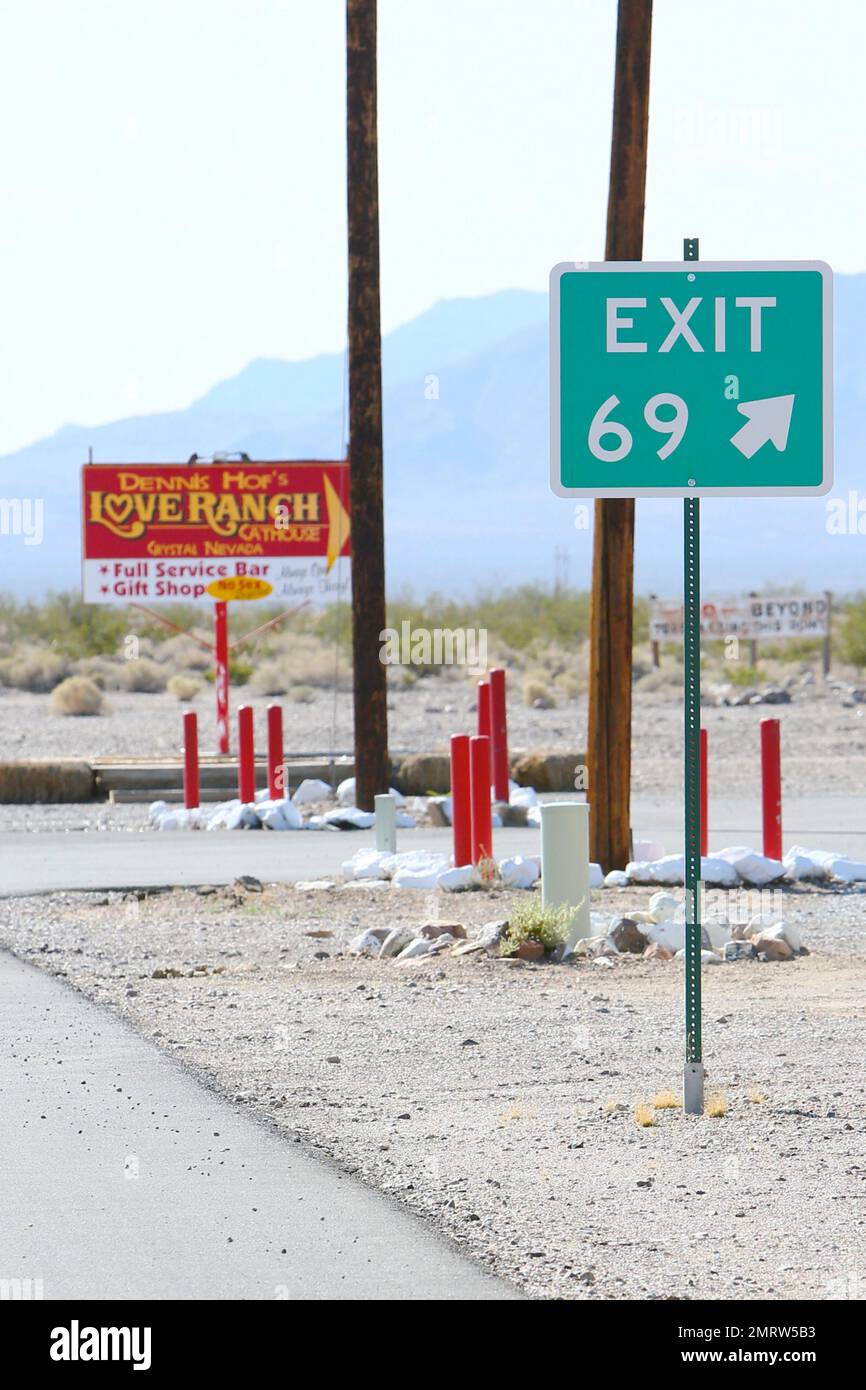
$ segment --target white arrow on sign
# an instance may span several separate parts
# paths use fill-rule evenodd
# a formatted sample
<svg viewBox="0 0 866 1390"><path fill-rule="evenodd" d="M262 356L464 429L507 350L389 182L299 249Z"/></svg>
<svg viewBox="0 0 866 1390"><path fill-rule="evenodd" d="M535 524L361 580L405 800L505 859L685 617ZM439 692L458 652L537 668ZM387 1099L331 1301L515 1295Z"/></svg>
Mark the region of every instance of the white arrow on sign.
<svg viewBox="0 0 866 1390"><path fill-rule="evenodd" d="M747 423L739 429L730 441L748 460L767 442L772 442L779 452L786 449L795 395L791 394L739 403L736 410L747 417Z"/></svg>

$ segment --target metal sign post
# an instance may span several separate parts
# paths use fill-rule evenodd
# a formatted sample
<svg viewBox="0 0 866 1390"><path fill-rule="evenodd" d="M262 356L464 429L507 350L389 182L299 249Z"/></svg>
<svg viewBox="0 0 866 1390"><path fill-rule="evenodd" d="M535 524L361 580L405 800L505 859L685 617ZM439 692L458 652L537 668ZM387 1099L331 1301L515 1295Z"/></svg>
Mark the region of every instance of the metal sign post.
<svg viewBox="0 0 866 1390"><path fill-rule="evenodd" d="M684 516L684 812L685 888L686 919L685 936L685 1027L684 1112L690 1114L702 1114L704 1105L704 1070L702 1056L701 959L701 795L700 748L700 497L686 497L683 502ZM698 260L698 239L684 239L684 261Z"/></svg>
<svg viewBox="0 0 866 1390"><path fill-rule="evenodd" d="M790 496L826 494L832 484L832 272L823 262L699 262L698 240L685 240L683 262L567 262L551 271L550 325L551 487L562 497L682 497L684 501L684 640L685 1036L684 1110L691 1114L703 1113L704 1091L701 1021L700 497L705 496Z"/></svg>

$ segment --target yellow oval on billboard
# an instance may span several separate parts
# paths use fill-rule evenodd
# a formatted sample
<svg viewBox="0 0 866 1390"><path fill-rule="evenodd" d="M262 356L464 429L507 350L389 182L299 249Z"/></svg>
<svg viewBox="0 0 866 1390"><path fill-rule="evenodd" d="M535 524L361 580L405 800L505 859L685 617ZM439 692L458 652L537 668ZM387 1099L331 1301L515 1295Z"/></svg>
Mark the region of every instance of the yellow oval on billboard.
<svg viewBox="0 0 866 1390"><path fill-rule="evenodd" d="M207 586L207 593L218 601L251 600L265 598L273 592L271 583L254 577L236 575L222 578L214 581Z"/></svg>

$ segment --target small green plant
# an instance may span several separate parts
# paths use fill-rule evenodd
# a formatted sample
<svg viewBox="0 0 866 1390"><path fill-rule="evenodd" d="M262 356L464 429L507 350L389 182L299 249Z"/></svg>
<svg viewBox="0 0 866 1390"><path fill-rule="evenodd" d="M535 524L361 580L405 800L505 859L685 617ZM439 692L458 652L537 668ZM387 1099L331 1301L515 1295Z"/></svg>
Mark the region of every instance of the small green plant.
<svg viewBox="0 0 866 1390"><path fill-rule="evenodd" d="M759 672L754 666L731 663L730 670L726 670L726 676L730 683L736 686L747 687L756 685L762 680Z"/></svg>
<svg viewBox="0 0 866 1390"><path fill-rule="evenodd" d="M559 907L543 907L538 896L534 894L525 901L517 903L510 913L508 925L501 942L500 951L501 956L514 956L523 941L532 940L539 941L548 953L567 940L574 910L566 905Z"/></svg>
<svg viewBox="0 0 866 1390"><path fill-rule="evenodd" d="M253 672L253 667L246 663L234 659L230 657L229 662L229 681L231 685L238 686L248 683ZM204 673L205 680L212 684L215 679L213 670Z"/></svg>

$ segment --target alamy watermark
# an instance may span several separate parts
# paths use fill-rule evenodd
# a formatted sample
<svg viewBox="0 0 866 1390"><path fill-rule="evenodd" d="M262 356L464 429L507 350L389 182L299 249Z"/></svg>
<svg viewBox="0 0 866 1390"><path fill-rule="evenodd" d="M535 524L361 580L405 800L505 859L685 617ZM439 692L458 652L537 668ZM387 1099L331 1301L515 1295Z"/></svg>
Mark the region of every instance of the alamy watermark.
<svg viewBox="0 0 866 1390"><path fill-rule="evenodd" d="M487 670L487 630L465 628L445 629L413 628L409 620L403 620L400 629L388 628L381 631L379 637L381 644L379 656L383 665L422 666L463 666L472 669Z"/></svg>
<svg viewBox="0 0 866 1390"><path fill-rule="evenodd" d="M41 545L44 538L44 501L40 498L0 498L0 536L21 536L25 545Z"/></svg>

